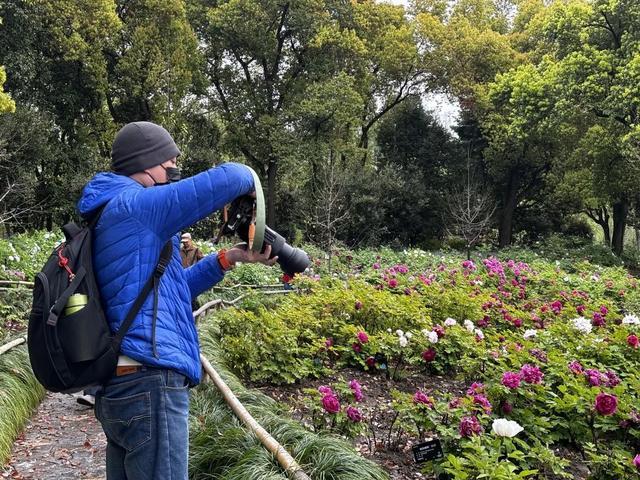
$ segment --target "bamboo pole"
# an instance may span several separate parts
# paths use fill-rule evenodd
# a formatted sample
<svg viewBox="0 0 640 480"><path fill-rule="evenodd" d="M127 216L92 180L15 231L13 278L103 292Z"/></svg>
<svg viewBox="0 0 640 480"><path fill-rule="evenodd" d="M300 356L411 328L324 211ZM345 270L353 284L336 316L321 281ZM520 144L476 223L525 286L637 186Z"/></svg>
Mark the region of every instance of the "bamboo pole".
<svg viewBox="0 0 640 480"><path fill-rule="evenodd" d="M222 379L205 356L200 354L201 362L206 372L211 378L216 386L221 392L227 403L239 419L243 421L255 434L262 443L276 458L282 467L293 480L311 480L292 456L258 423L246 409Z"/></svg>
<svg viewBox="0 0 640 480"><path fill-rule="evenodd" d="M33 282L22 281L18 280L0 280L0 285L20 285L25 286L31 288L34 286Z"/></svg>
<svg viewBox="0 0 640 480"><path fill-rule="evenodd" d="M25 337L21 337L19 338L14 340L0 347L0 355L8 351L14 347L26 342L26 338Z"/></svg>

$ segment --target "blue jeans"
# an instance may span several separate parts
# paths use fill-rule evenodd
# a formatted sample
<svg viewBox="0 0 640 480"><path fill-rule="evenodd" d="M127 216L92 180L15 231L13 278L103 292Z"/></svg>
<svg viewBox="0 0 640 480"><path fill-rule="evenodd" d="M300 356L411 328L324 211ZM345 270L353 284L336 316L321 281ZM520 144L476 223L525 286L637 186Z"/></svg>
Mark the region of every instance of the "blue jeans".
<svg viewBox="0 0 640 480"><path fill-rule="evenodd" d="M188 476L188 420L189 404L188 379L183 375L171 370L150 368L146 368L140 372L113 378L96 393L95 415L100 422L107 438L106 462L107 480L186 480Z"/></svg>

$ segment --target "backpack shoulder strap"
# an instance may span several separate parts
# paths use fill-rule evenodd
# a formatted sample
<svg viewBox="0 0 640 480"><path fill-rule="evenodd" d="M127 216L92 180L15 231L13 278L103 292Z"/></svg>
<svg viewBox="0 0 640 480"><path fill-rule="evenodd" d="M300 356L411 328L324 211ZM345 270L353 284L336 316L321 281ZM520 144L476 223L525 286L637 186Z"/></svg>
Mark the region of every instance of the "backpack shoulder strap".
<svg viewBox="0 0 640 480"><path fill-rule="evenodd" d="M138 312L142 306L153 287L155 294L153 320L153 330L155 330L155 324L157 313L157 285L171 259L173 248L172 240L170 238L163 248L158 262L152 274L145 284L128 313L120 328L113 338L113 344L116 351L119 351L122 340L131 326ZM155 335L151 334L154 338L154 346L155 344Z"/></svg>

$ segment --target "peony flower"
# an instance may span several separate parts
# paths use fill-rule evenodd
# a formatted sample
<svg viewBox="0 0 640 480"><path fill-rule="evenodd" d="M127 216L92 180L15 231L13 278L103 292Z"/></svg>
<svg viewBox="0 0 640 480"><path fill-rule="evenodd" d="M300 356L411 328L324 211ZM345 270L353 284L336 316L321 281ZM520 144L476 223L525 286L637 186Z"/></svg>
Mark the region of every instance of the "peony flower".
<svg viewBox="0 0 640 480"><path fill-rule="evenodd" d="M400 347L405 348L408 344L409 339L405 336L400 336L398 340L399 342Z"/></svg>
<svg viewBox="0 0 640 480"><path fill-rule="evenodd" d="M521 367L520 375L521 374L523 380L528 383L533 384L540 384L544 376L539 367L530 364L526 364Z"/></svg>
<svg viewBox="0 0 640 480"><path fill-rule="evenodd" d="M591 333L593 327L590 321L583 317L579 317L572 320L572 323L575 329L576 329L583 333Z"/></svg>
<svg viewBox="0 0 640 480"><path fill-rule="evenodd" d="M511 389L515 389L519 387L521 383L522 378L520 374L515 372L508 371L503 373L502 380L502 384L507 387Z"/></svg>
<svg viewBox="0 0 640 480"><path fill-rule="evenodd" d="M626 314L622 321L623 324L634 325L640 325L640 319L634 314Z"/></svg>
<svg viewBox="0 0 640 480"><path fill-rule="evenodd" d="M339 412L341 408L340 403L338 399L335 395L332 394L323 396L322 401L323 408L329 413L334 414Z"/></svg>
<svg viewBox="0 0 640 480"><path fill-rule="evenodd" d="M333 395L333 391L332 390L329 386L324 385L319 387L318 388L318 392L322 394L323 395Z"/></svg>
<svg viewBox="0 0 640 480"><path fill-rule="evenodd" d="M524 430L523 427L516 422L501 418L493 421L492 426L492 431L497 435L501 437L506 437L511 438L515 436Z"/></svg>
<svg viewBox="0 0 640 480"><path fill-rule="evenodd" d="M595 403L595 409L600 415L607 416L614 414L616 412L617 408L618 401L616 396L602 392L596 396Z"/></svg>
<svg viewBox="0 0 640 480"><path fill-rule="evenodd" d="M404 334L404 332L400 329L399 329L395 331L396 335L401 336L405 335Z"/></svg>
<svg viewBox="0 0 640 480"><path fill-rule="evenodd" d="M357 333L357 335L358 341L363 344L368 342L369 340L368 335L363 331L361 331Z"/></svg>
<svg viewBox="0 0 640 480"><path fill-rule="evenodd" d="M470 396L480 393L484 392L485 387L483 383L477 382L473 382L471 386L467 390L466 394Z"/></svg>
<svg viewBox="0 0 640 480"><path fill-rule="evenodd" d="M492 407L492 406L487 397L483 395L479 394L473 396L473 403L482 407L484 411L488 414L491 413Z"/></svg>
<svg viewBox="0 0 640 480"><path fill-rule="evenodd" d="M472 321L468 320L464 320L464 326L469 332L473 332L475 328L475 326Z"/></svg>
<svg viewBox="0 0 640 480"><path fill-rule="evenodd" d="M438 338L439 340L438 334L434 331L429 331L425 329L423 332L424 336L427 338L430 343L434 344L438 343Z"/></svg>
<svg viewBox="0 0 640 480"><path fill-rule="evenodd" d="M505 400L501 404L501 409L504 414L509 415L513 410L513 405L509 402Z"/></svg>
<svg viewBox="0 0 640 480"><path fill-rule="evenodd" d="M606 316L608 313L608 308L605 306L600 306L600 313L604 316Z"/></svg>
<svg viewBox="0 0 640 480"><path fill-rule="evenodd" d="M457 325L457 321L455 319L451 318L447 318L444 322L444 325L448 327L451 327Z"/></svg>
<svg viewBox="0 0 640 480"><path fill-rule="evenodd" d="M355 302L355 309L357 310L361 310L363 306L363 303L359 300Z"/></svg>
<svg viewBox="0 0 640 480"><path fill-rule="evenodd" d="M373 356L369 356L365 361L367 366L372 369L375 365L375 359Z"/></svg>
<svg viewBox="0 0 640 480"><path fill-rule="evenodd" d="M405 337L410 340L413 336L414 335L410 332L408 331L406 332L405 333Z"/></svg>
<svg viewBox="0 0 640 480"><path fill-rule="evenodd" d="M640 471L640 454L639 454L635 456L633 460L633 463L636 468L636 469Z"/></svg>
<svg viewBox="0 0 640 480"><path fill-rule="evenodd" d="M537 331L534 329L529 329L525 331L523 335L524 338L527 339L533 338L537 336Z"/></svg>
<svg viewBox="0 0 640 480"><path fill-rule="evenodd" d="M393 278L388 281L388 286L391 288L396 288L398 285L397 279Z"/></svg>
<svg viewBox="0 0 640 480"><path fill-rule="evenodd" d="M586 306L584 305L578 305L576 308L576 313L577 311L578 315L583 315L586 310Z"/></svg>
<svg viewBox="0 0 640 480"><path fill-rule="evenodd" d="M426 350L422 352L422 357L425 362L429 363L435 360L436 355L436 351L435 349L430 347Z"/></svg>
<svg viewBox="0 0 640 480"><path fill-rule="evenodd" d="M419 390L414 394L413 399L413 403L417 405L420 404L426 405L429 407L433 407L433 400L425 394Z"/></svg>
<svg viewBox="0 0 640 480"><path fill-rule="evenodd" d="M580 375L584 373L584 371L583 366L577 361L575 360L569 363L569 367L570 371L576 375Z"/></svg>
<svg viewBox="0 0 640 480"><path fill-rule="evenodd" d="M463 437L467 438L472 436L481 434L483 429L476 416L467 416L460 419L459 430L459 434Z"/></svg>
<svg viewBox="0 0 640 480"><path fill-rule="evenodd" d="M612 388L616 386L621 383L621 381L614 371L608 371L604 374L606 378L605 385L608 387Z"/></svg>
<svg viewBox="0 0 640 480"><path fill-rule="evenodd" d="M331 348L334 344L334 339L331 337L330 337L325 340L325 347L327 348Z"/></svg>
<svg viewBox="0 0 640 480"><path fill-rule="evenodd" d="M363 395L361 390L361 386L357 380L353 379L348 384L348 385L352 391L353 391L356 402L360 402L363 398Z"/></svg>
<svg viewBox="0 0 640 480"><path fill-rule="evenodd" d="M355 351L353 352L360 353L362 350L362 346L360 343L354 342L356 343L352 343L352 349Z"/></svg>
<svg viewBox="0 0 640 480"><path fill-rule="evenodd" d="M584 374L587 379L588 383L592 386L599 386L607 381L607 377L596 369L585 369Z"/></svg>
<svg viewBox="0 0 640 480"><path fill-rule="evenodd" d="M593 316L592 325L598 327L604 326L606 323L606 321L603 315L597 312L593 314Z"/></svg>
<svg viewBox="0 0 640 480"><path fill-rule="evenodd" d="M485 337L483 331L479 329L475 329L474 332L476 336L476 340L483 340Z"/></svg>
<svg viewBox="0 0 640 480"><path fill-rule="evenodd" d="M627 338L627 344L631 347L636 349L640 346L640 342L638 338L635 334L630 334Z"/></svg>
<svg viewBox="0 0 640 480"><path fill-rule="evenodd" d="M374 263L372 267L373 269L377 270L381 268L380 264L378 263Z"/></svg>
<svg viewBox="0 0 640 480"><path fill-rule="evenodd" d="M362 415L360 411L355 407L349 406L346 410L346 414L349 419L350 420L355 423L360 422L362 419Z"/></svg>

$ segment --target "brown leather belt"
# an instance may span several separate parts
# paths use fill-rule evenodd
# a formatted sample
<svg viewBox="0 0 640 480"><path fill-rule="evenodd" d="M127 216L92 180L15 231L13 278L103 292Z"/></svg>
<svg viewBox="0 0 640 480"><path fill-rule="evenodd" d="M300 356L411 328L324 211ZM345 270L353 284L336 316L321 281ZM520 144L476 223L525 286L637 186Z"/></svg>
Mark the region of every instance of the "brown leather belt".
<svg viewBox="0 0 640 480"><path fill-rule="evenodd" d="M138 372L142 370L143 366L141 365L125 365L121 366L117 366L116 371L116 376L121 376L130 374Z"/></svg>

